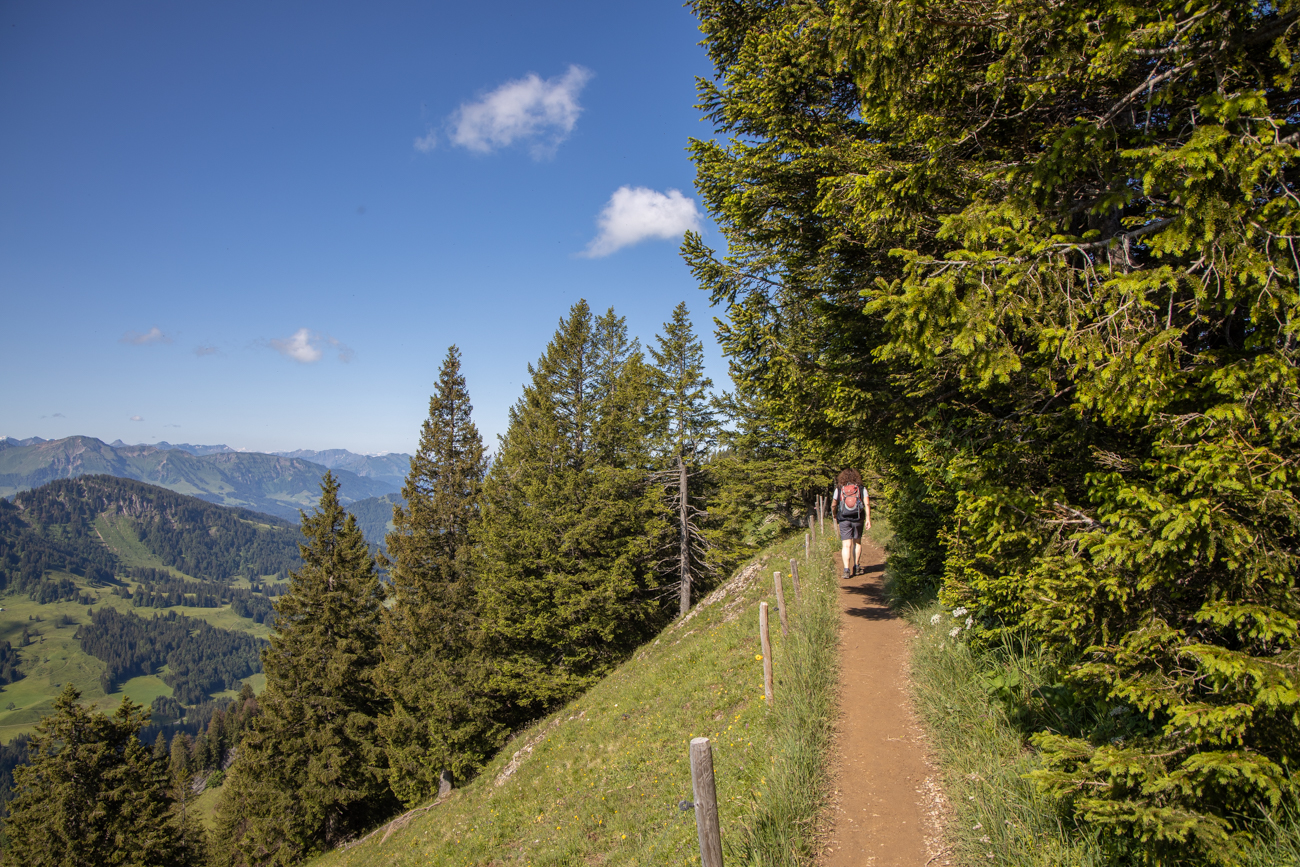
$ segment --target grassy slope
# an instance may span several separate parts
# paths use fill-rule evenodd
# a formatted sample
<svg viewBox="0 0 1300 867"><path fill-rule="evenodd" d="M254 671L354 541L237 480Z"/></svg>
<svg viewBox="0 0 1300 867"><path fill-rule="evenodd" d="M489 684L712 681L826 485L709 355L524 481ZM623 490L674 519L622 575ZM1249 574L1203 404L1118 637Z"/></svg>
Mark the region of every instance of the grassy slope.
<svg viewBox="0 0 1300 867"><path fill-rule="evenodd" d="M829 544L819 548L813 559L824 564L818 573L801 562L805 598L798 606L787 583L793 630L788 640L781 637L772 587L772 571L787 571L791 555L803 556L802 536L769 548L745 581L733 579L726 597L698 607L692 619L671 628L582 697L515 738L473 783L453 793L447 802L414 817L382 843L382 831L351 848L326 854L318 867L425 864L691 864L699 859L693 811L679 809L679 802L693 799L687 748L692 737L708 736L713 743L721 827L728 863L804 863L810 858L815 811L825 791L824 757L833 711L835 619ZM757 626L759 601L771 602L777 708L765 707ZM499 786L495 783L512 760L518 768Z"/></svg>

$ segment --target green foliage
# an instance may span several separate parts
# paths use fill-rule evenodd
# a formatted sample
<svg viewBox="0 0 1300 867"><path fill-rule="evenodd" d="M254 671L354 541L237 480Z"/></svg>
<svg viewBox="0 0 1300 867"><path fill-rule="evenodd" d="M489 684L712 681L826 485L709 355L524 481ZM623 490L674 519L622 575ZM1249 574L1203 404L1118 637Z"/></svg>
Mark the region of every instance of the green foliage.
<svg viewBox="0 0 1300 867"><path fill-rule="evenodd" d="M5 863L30 867L73 867L86 864L135 865L142 867L200 864L203 855L201 833L171 813L167 769L136 736L148 714L126 698L111 717L78 705L79 693L70 684L55 702L53 714L42 720L30 742L30 763L14 771L17 794L10 803L5 828L10 847L5 854Z"/></svg>
<svg viewBox="0 0 1300 867"><path fill-rule="evenodd" d="M975 611L987 637L1021 629L1073 665L1064 683L1081 698L1145 722L1109 739L1087 724L1039 735L1041 789L1135 860L1230 862L1243 844L1249 805L1295 802L1293 775L1300 753L1296 572L1300 493L1294 469L1300 432L1295 234L1300 205L1290 190L1297 152L1292 64L1298 33L1294 3L992 3L841 0L818 4L697 0L694 5L718 74L700 85L702 107L723 136L693 143L700 192L728 240L724 259L690 235L683 250L700 280L728 310L722 339L736 371L792 435L826 449L861 441L882 461L912 592L941 576L943 600Z"/></svg>
<svg viewBox="0 0 1300 867"><path fill-rule="evenodd" d="M509 415L509 426L483 488L480 519L475 528L477 587L482 626L493 665L491 689L507 701L506 724L515 724L580 693L620 661L663 621L652 554L659 508L656 491L648 489L647 383L645 363L618 336L620 321L610 315L596 323L585 300L574 305L530 374L531 381Z"/></svg>
<svg viewBox="0 0 1300 867"><path fill-rule="evenodd" d="M381 633L384 658L377 681L393 703L379 724L386 743L390 788L408 805L418 804L437 791L441 772L448 769L461 780L478 768L504 739L498 700L488 687L488 662L483 652L471 567L470 529L478 514L478 501L486 468L484 445L471 417L472 408L460 364L460 351L454 346L448 350L402 493L405 504L393 507L394 530L386 537L393 604L385 612Z"/></svg>
<svg viewBox="0 0 1300 867"><path fill-rule="evenodd" d="M385 592L376 575L374 562L353 517L344 512L338 500L338 483L327 472L317 512L303 518L302 568L291 575L290 592L277 602L276 632L262 658L268 684L259 701L262 710L240 744L240 756L223 785L218 811L218 851L224 863L239 865L290 864L315 851L332 846L391 813L398 806L388 788L385 755L377 723L387 706L373 676L380 661L379 630Z"/></svg>

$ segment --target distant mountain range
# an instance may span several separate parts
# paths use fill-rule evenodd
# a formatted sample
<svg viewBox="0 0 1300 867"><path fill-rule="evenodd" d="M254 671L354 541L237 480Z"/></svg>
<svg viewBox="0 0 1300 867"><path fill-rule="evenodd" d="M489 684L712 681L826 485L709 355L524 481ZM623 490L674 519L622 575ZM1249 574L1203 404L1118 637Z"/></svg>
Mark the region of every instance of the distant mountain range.
<svg viewBox="0 0 1300 867"><path fill-rule="evenodd" d="M111 445L93 437L75 436L57 440L0 438L0 496L7 497L57 479L103 474L146 482L219 505L243 507L297 522L299 510L313 508L319 496L319 481L327 469L331 469L340 483L340 500L345 504L398 492L410 458L405 455L364 456L341 450L271 454L235 451L226 446L198 446L187 444L126 445L118 441ZM304 455L319 455L331 463L305 459Z"/></svg>

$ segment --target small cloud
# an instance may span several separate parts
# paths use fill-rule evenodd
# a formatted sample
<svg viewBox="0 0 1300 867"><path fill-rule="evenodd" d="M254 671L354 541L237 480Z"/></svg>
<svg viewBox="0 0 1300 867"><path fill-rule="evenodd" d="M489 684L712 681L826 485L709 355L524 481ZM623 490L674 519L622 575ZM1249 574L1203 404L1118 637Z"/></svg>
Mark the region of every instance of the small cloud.
<svg viewBox="0 0 1300 867"><path fill-rule="evenodd" d="M214 355L218 353L218 346L204 344L199 346L194 349L195 354L200 357Z"/></svg>
<svg viewBox="0 0 1300 867"><path fill-rule="evenodd" d="M669 189L666 194L648 188L624 186L615 191L598 218L599 234L590 243L583 254L591 259L606 256L622 248L649 239L670 239L678 237L690 230L699 230L701 215L694 201L675 189Z"/></svg>
<svg viewBox="0 0 1300 867"><path fill-rule="evenodd" d="M126 344L138 346L159 343L167 344L172 343L172 338L163 332L156 325L144 333L132 331L125 332L119 342Z"/></svg>
<svg viewBox="0 0 1300 867"><path fill-rule="evenodd" d="M426 135L415 139L413 145L416 150L422 153L428 153L436 149L437 139L435 131L429 130Z"/></svg>
<svg viewBox="0 0 1300 867"><path fill-rule="evenodd" d="M181 426L182 425L176 424L167 424L163 426L165 427L163 428L180 428Z"/></svg>
<svg viewBox="0 0 1300 867"><path fill-rule="evenodd" d="M54 418L67 418L62 412L57 412L47 416L44 415L40 417L41 419Z"/></svg>
<svg viewBox="0 0 1300 867"><path fill-rule="evenodd" d="M134 415L130 417L130 421L137 422L141 422L144 420L142 416Z"/></svg>
<svg viewBox="0 0 1300 867"><path fill-rule="evenodd" d="M324 351L322 347L327 345L337 352L338 361L349 363L354 357L353 351L335 338L317 333L302 327L290 337L282 339L272 339L267 342L269 346L284 355L301 363L315 363L323 357Z"/></svg>
<svg viewBox="0 0 1300 867"><path fill-rule="evenodd" d="M449 119L452 129L450 136L452 143L479 153L488 153L519 141L532 141L531 154L538 159L553 155L556 148L571 133L582 110L578 102L578 95L592 76L590 70L572 64L564 75L544 80L532 73L521 79L506 82L477 101L461 105Z"/></svg>

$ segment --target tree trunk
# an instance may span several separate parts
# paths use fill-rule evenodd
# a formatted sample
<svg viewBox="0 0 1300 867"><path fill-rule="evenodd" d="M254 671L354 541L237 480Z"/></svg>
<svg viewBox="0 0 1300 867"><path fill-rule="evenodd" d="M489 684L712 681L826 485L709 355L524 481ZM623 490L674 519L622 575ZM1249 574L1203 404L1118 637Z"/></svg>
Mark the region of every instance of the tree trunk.
<svg viewBox="0 0 1300 867"><path fill-rule="evenodd" d="M679 508L680 578L680 614L683 616L688 613L691 603L690 544L687 504L688 482L684 460L679 455Z"/></svg>

